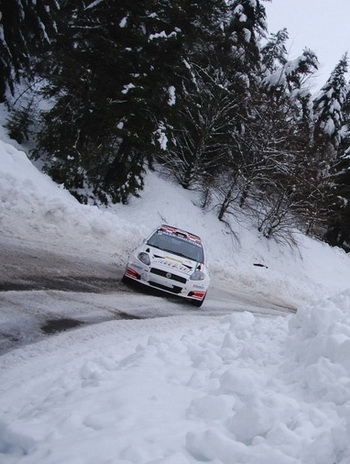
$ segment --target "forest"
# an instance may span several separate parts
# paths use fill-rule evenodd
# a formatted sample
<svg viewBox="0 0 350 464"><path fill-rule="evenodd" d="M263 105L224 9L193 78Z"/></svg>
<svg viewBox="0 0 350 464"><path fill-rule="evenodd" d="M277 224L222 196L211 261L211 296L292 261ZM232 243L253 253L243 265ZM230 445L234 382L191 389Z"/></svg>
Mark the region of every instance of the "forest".
<svg viewBox="0 0 350 464"><path fill-rule="evenodd" d="M127 204L131 196L140 196L147 170L156 170L178 182L183 188L199 191L203 208L214 208L221 222L238 211L248 217L264 237L291 241L295 229L350 252L350 88L346 78L348 58L345 52L316 97L310 89L310 80L319 67L317 55L308 48L301 50L298 58L290 60L287 51L288 30L269 33L264 0L10 0L3 0L0 5L0 101L8 110L6 127L11 138L28 147L29 156L57 182L65 187L82 203L108 205L119 202Z"/></svg>

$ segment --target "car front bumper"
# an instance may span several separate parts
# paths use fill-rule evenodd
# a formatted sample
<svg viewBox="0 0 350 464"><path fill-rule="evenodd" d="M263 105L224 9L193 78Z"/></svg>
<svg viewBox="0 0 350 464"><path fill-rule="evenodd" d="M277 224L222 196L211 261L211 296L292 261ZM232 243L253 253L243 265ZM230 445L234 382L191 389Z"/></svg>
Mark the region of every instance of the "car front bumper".
<svg viewBox="0 0 350 464"><path fill-rule="evenodd" d="M144 266L136 262L132 261L128 263L125 273L125 277L129 278L142 284L162 291L170 294L177 295L190 300L201 301L205 298L208 285L206 281L193 281L189 279L189 276L184 273L176 272L165 267L153 264L150 266Z"/></svg>

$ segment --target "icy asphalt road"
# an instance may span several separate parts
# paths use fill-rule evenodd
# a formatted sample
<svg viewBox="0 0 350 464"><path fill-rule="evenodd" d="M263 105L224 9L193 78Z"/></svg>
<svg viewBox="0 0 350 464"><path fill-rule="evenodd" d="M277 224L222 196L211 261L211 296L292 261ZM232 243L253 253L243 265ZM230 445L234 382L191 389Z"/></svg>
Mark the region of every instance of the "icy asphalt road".
<svg viewBox="0 0 350 464"><path fill-rule="evenodd" d="M210 316L221 316L237 311L248 311L264 316L282 315L292 312L294 308L281 306L260 296L222 287L214 278L206 300L200 309L184 302L180 298L166 296L121 284L124 265L111 258L107 263L95 256L88 257L59 250L31 247L22 243L6 242L0 246L0 354L22 345L35 342L63 330L76 330L88 324L94 324L112 320L150 319L159 317L195 315L199 317Z"/></svg>

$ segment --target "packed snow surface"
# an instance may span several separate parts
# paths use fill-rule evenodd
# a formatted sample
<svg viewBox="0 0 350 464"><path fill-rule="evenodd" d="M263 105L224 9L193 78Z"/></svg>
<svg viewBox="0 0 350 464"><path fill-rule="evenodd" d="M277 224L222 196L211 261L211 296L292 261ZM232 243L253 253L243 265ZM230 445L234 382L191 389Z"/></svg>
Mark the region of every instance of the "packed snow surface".
<svg viewBox="0 0 350 464"><path fill-rule="evenodd" d="M197 317L204 309L189 310L185 315L142 320L112 321L58 334L42 341L13 350L0 357L0 462L6 464L191 464L206 462L212 464L350 464L350 259L344 252L300 235L298 248L264 239L242 218L229 217L231 230L216 219L215 210L203 212L199 207L200 199L194 192L187 192L158 175L149 173L141 199L132 199L129 206L121 205L108 209L80 205L62 188L36 169L24 154L8 143L0 142L0 221L2 246L8 242L64 251L72 256L91 257L124 266L129 252L160 223L165 222L200 234L206 246L213 285L250 292L259 305L259 298L297 309L296 314L259 316L247 311L234 311L223 317ZM4 307L0 307L0 318L11 317Z"/></svg>

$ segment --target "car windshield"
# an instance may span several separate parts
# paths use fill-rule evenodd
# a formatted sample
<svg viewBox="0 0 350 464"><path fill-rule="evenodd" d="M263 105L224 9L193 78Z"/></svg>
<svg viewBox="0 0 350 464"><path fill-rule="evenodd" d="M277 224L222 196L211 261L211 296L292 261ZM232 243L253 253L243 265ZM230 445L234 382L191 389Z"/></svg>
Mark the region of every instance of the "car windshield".
<svg viewBox="0 0 350 464"><path fill-rule="evenodd" d="M192 240L161 231L156 231L150 238L147 242L148 245L158 248L164 251L167 251L172 253L201 263L204 262L204 257L202 245L193 241Z"/></svg>

